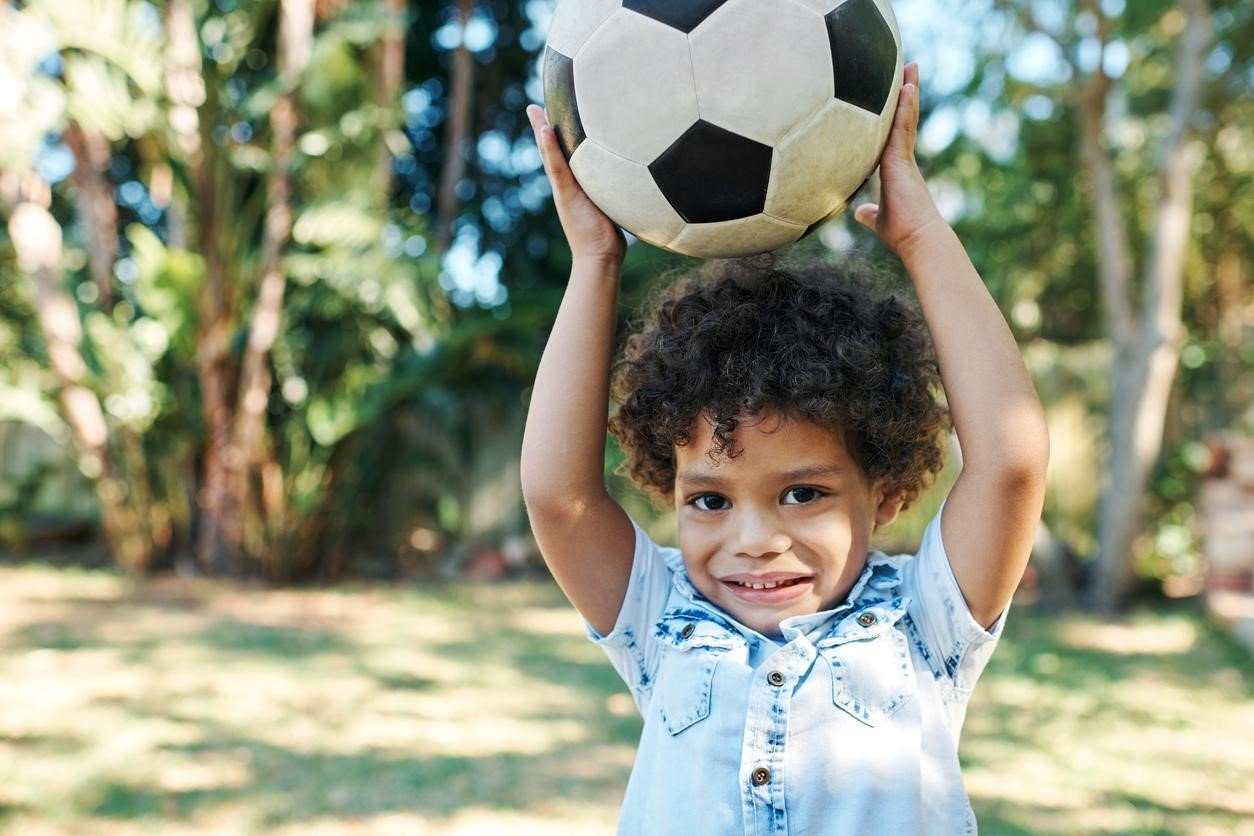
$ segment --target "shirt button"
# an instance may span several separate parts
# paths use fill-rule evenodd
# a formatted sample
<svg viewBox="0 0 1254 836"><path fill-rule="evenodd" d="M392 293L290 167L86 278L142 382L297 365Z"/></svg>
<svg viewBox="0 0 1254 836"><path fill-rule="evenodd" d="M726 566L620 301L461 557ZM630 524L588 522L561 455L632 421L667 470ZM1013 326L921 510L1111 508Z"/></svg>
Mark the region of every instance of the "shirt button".
<svg viewBox="0 0 1254 836"><path fill-rule="evenodd" d="M680 636L685 639L690 637L695 630L695 625L691 623L688 623L681 629Z"/></svg>
<svg viewBox="0 0 1254 836"><path fill-rule="evenodd" d="M756 786L761 786L770 781L771 774L770 770L764 767L757 767L751 774L751 779Z"/></svg>
<svg viewBox="0 0 1254 836"><path fill-rule="evenodd" d="M876 622L876 617L873 613L866 612L859 615L857 621L863 627L872 627Z"/></svg>
<svg viewBox="0 0 1254 836"><path fill-rule="evenodd" d="M786 682L785 677L780 671L771 671L767 676L768 682L773 686L777 687L781 686Z"/></svg>

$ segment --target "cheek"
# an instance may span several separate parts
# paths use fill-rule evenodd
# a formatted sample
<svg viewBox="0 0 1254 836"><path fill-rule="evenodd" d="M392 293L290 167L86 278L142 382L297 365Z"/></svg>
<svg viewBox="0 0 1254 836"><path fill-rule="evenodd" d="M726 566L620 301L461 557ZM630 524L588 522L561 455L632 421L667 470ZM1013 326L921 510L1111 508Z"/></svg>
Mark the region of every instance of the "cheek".
<svg viewBox="0 0 1254 836"><path fill-rule="evenodd" d="M856 522L843 513L817 515L806 522L806 529L809 536L833 546L838 546L847 543L856 538L857 530Z"/></svg>
<svg viewBox="0 0 1254 836"><path fill-rule="evenodd" d="M684 558L685 565L691 575L708 571L709 562L718 550L719 542L717 534L711 526L691 525L686 526L681 522L678 527L677 536L677 544Z"/></svg>

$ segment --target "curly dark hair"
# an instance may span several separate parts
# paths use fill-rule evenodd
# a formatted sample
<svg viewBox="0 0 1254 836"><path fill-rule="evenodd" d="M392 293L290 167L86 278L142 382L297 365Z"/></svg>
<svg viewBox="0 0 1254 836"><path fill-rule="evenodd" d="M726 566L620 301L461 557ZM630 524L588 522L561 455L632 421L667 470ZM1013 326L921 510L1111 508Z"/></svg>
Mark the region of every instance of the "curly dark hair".
<svg viewBox="0 0 1254 836"><path fill-rule="evenodd" d="M674 448L691 443L695 420L704 414L714 425L712 457L738 455L734 431L742 420L772 413L812 422L836 432L870 481L900 493L908 506L943 466L943 446L950 416L939 400L939 371L927 331L917 310L896 296L879 292L870 267L820 262L786 268L769 259L710 262L695 273L674 282L643 327L627 338L624 355L613 370L613 396L619 405L609 427L628 456L622 471L656 500L671 501L676 480Z"/></svg>

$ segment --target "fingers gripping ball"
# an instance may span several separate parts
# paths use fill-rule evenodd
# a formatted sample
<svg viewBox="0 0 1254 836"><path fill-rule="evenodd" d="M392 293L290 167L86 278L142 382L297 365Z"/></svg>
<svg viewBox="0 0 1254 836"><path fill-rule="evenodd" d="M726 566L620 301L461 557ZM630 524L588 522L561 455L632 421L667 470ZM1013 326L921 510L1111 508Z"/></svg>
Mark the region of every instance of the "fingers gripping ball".
<svg viewBox="0 0 1254 836"><path fill-rule="evenodd" d="M723 258L762 252L789 244L843 209L876 166L891 127L901 80L901 41L888 0L559 0L544 57L543 71L547 113L583 191L616 223L649 243L687 255Z"/></svg>

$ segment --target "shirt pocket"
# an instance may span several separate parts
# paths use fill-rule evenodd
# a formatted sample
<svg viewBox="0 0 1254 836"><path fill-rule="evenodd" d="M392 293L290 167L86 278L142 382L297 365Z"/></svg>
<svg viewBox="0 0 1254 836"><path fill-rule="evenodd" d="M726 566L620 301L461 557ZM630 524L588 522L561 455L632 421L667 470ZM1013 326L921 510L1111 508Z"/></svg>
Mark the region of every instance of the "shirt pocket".
<svg viewBox="0 0 1254 836"><path fill-rule="evenodd" d="M719 661L731 650L746 646L746 641L742 636L708 619L708 614L693 609L667 612L658 623L655 634L663 651L658 677L655 682L653 698L658 707L659 717L669 734L677 735L707 717L711 710L713 683Z"/></svg>
<svg viewBox="0 0 1254 836"><path fill-rule="evenodd" d="M904 605L898 609L890 606L862 610L849 618L859 626L855 629L838 629L833 636L818 642L819 653L828 661L831 670L833 687L832 699L835 706L866 725L874 727L884 723L915 697L917 689L907 637L895 624L904 613ZM872 619L869 626L861 626Z"/></svg>

